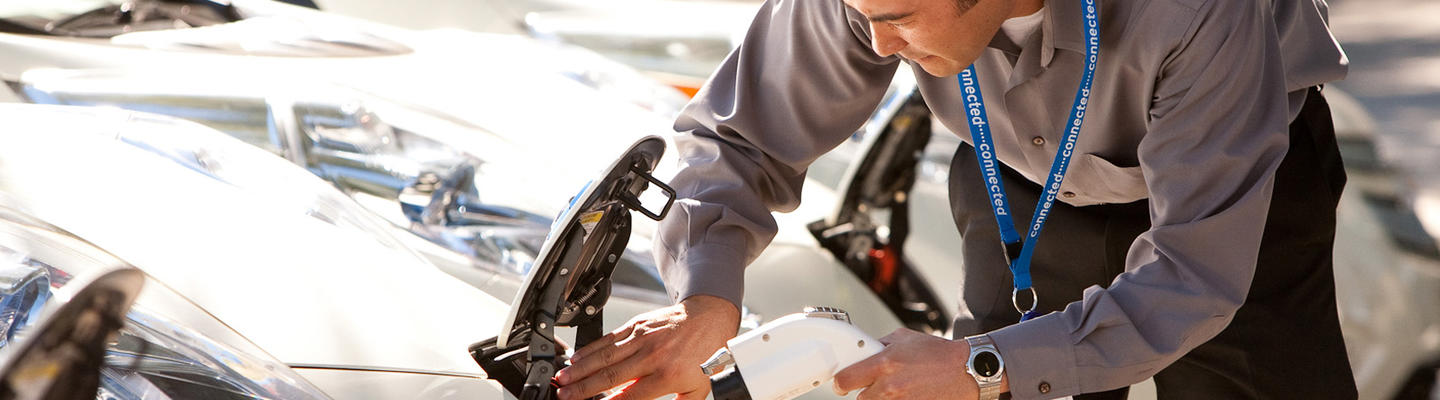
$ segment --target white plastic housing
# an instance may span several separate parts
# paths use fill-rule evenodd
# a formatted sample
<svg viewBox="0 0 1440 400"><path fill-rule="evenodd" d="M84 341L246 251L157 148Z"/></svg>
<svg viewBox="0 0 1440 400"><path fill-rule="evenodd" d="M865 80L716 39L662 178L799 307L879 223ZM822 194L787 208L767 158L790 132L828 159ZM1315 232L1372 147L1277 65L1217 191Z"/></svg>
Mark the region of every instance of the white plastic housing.
<svg viewBox="0 0 1440 400"><path fill-rule="evenodd" d="M835 373L880 351L884 347L881 343L847 322L827 318L809 317L803 314L790 314L729 340L728 346L738 368L743 375L747 389L754 400L789 400L821 386L830 380Z"/></svg>

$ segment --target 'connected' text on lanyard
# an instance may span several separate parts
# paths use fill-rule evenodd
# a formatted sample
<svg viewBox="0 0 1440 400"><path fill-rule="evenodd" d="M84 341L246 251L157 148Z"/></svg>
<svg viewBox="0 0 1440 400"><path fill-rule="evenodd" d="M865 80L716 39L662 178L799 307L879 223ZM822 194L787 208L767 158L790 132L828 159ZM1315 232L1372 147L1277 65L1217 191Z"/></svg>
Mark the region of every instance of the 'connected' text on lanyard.
<svg viewBox="0 0 1440 400"><path fill-rule="evenodd" d="M1013 277L1012 303L1022 314L1021 322L1034 317L1039 298L1031 283L1030 262L1039 235L1053 206L1074 152L1086 111L1098 58L1099 44L1098 8L1094 0L1082 0L1084 5L1082 16L1084 23L1082 31L1085 38L1085 65L1063 136L1045 183L1023 245L1010 214L1010 208L1001 179L982 94L977 82L975 68L973 64L957 76L961 87L963 102L968 118L974 148L1006 251L1005 252ZM1028 309L1021 308L1017 299L1019 292L1030 291L1032 301ZM1014 246L1020 246L1017 254Z"/></svg>

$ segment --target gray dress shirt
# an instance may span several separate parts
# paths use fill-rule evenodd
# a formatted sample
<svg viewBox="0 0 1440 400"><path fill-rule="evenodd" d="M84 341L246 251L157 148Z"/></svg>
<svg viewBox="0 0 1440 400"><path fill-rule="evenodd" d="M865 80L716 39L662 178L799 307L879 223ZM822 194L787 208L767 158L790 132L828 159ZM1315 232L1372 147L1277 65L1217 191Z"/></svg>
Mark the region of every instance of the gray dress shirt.
<svg viewBox="0 0 1440 400"><path fill-rule="evenodd" d="M1011 390L1016 399L1060 397L1138 383L1220 332L1244 301L1253 275L1275 171L1288 149L1287 123L1298 111L1306 88L1344 77L1347 61L1326 26L1324 0L1104 0L1100 2L1101 48L1090 104L1073 161L1058 199L1076 206L1150 199L1152 228L1138 237L1128 253L1126 271L1107 289L1092 287L1064 310L990 333L1006 362ZM771 212L794 210L808 164L846 139L876 107L901 59L874 54L865 17L837 0L771 0L762 6L742 45L729 56L675 124L682 169L672 182L680 198L660 229L655 245L665 281L676 300L699 294L718 296L740 304L744 271L778 230ZM1083 66L1082 0L1047 0L1041 31L1018 44L999 34L976 62L999 160L1040 184L1048 173ZM921 92L938 119L968 142L969 129L956 77L931 77L916 67Z"/></svg>

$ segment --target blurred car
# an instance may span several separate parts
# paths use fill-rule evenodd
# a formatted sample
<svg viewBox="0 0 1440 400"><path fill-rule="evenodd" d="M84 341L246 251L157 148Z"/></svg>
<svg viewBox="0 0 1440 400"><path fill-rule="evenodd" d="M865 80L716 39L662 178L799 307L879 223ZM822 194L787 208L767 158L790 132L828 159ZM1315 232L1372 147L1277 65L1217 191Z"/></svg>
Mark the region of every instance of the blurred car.
<svg viewBox="0 0 1440 400"><path fill-rule="evenodd" d="M413 111L339 88L301 82L237 80L194 88L174 74L145 74L84 71L36 70L23 74L24 92L40 103L98 105L148 111L182 117L218 128L244 143L179 132L154 139L152 145L161 148L184 148L202 156L182 156L195 168L214 167L239 187L282 196L322 192L330 203L347 206L340 218L366 221L372 231L398 231L391 235L446 271L502 299L512 297L546 235L553 213L548 207L565 199L557 194L549 203L532 191L511 189L526 186L526 174L511 167L518 163L501 155L518 153L514 146L477 129L453 124L431 114ZM625 253L616 276L617 324L631 316L669 303L647 247L640 245ZM461 143L480 143L487 155L485 161L448 145L391 125L389 118L400 120L407 129L419 125L430 131L472 135ZM257 148L253 157L218 161L210 154L237 146ZM275 107L276 99L295 99Z"/></svg>
<svg viewBox="0 0 1440 400"><path fill-rule="evenodd" d="M80 38L45 32L0 34L0 50L20 56L0 61L0 69L17 99L42 103L116 107L165 114L201 122L301 166L337 186L372 213L412 233L398 236L442 269L500 298L512 297L550 221L591 172L584 165L605 165L613 155L604 150L649 133L664 133L684 96L587 51L518 37L453 31L408 31L271 2L251 0L228 4L240 18L180 30L98 18L92 25L134 26L134 32L96 38ZM880 336L901 325L880 300L814 244L798 222L756 264L770 267L751 268L746 306L749 324L818 304L848 309L862 327ZM616 278L619 303L606 318L611 328L639 312L671 302L650 259L648 237L654 226L637 220L636 233ZM801 274L817 284L791 289L792 274ZM808 199L833 196L822 189L806 193ZM801 214L784 217L803 221L819 217Z"/></svg>
<svg viewBox="0 0 1440 400"><path fill-rule="evenodd" d="M1337 139L1349 179L1338 209L1334 272L1341 323L1361 399L1435 398L1437 373L1440 369L1440 239L1440 189L1417 182L1384 156L1384 139L1363 107L1346 93L1331 87L1324 89L1334 117ZM899 79L868 124L833 152L821 158L810 168L813 179L843 195L830 217L809 226L823 246L847 260L847 266L871 286L893 281L885 270L914 271L913 284L927 284L950 313L956 311L961 256L953 245L961 239L951 223L948 196L948 166L961 139L933 119L918 95L906 90L907 80ZM1132 398L1154 397L1149 382L1132 393Z"/></svg>
<svg viewBox="0 0 1440 400"><path fill-rule="evenodd" d="M0 133L0 262L3 337L13 339L34 322L35 310L74 277L126 264L141 269L149 280L119 339L108 346L100 398L134 399L171 398L501 398L503 393L465 353L466 346L497 329L507 310L506 304L447 275L401 245L365 228L367 222L344 219L343 198L295 191L267 192L244 188L245 172L224 169L250 157L274 158L245 145L197 154L193 149L157 146L168 136L233 140L193 123L125 111L30 105L0 105L7 128Z"/></svg>
<svg viewBox="0 0 1440 400"><path fill-rule="evenodd" d="M539 39L581 46L635 68L690 95L694 95L716 68L742 41L746 30L759 8L759 1L709 1L645 0L621 2L604 7L589 7L572 3L566 7L531 11L524 15L523 24L528 34Z"/></svg>
<svg viewBox="0 0 1440 400"><path fill-rule="evenodd" d="M1436 383L1440 369L1440 284L1440 195L1440 187L1415 177L1420 171L1407 171L1404 162L1388 155L1385 149L1394 140L1381 133L1359 102L1342 92L1328 86L1324 92L1332 107L1339 144L1349 179L1338 210L1335 258L1336 289L1342 327L1361 398L1430 399L1440 398Z"/></svg>
<svg viewBox="0 0 1440 400"><path fill-rule="evenodd" d="M754 0L617 0L595 1L571 0L427 0L421 5L380 0L319 0L316 6L326 11L414 29L457 28L473 31L529 35L538 39L581 46L636 69L692 96L717 66L740 42L760 3Z"/></svg>

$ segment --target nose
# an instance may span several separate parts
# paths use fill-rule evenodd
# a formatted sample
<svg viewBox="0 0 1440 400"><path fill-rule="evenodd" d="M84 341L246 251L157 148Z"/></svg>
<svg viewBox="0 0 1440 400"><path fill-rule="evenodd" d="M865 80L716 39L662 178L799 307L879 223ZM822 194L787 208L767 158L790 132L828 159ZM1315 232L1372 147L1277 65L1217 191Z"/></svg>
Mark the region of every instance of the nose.
<svg viewBox="0 0 1440 400"><path fill-rule="evenodd" d="M872 46L875 53L880 56L887 57L894 55L904 48L909 44L905 40L895 33L890 25L871 23L872 39Z"/></svg>

